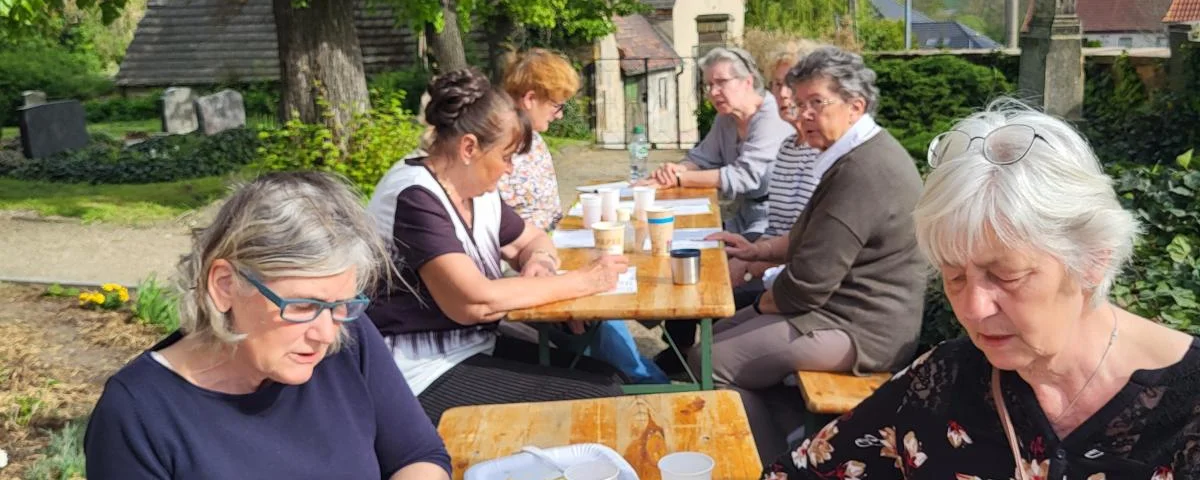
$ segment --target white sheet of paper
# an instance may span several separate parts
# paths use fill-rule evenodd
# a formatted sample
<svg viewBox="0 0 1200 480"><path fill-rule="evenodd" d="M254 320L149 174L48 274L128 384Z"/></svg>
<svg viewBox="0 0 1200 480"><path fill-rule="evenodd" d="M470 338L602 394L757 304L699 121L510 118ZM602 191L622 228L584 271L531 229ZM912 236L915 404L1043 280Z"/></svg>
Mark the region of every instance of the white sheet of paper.
<svg viewBox="0 0 1200 480"><path fill-rule="evenodd" d="M673 234L671 248L673 249L688 248L703 249L719 247L719 241L706 241L702 239L707 236L713 233L720 232L722 229L714 228L689 228L685 229L676 229ZM650 242L648 237L643 245L643 249L650 250Z"/></svg>
<svg viewBox="0 0 1200 480"><path fill-rule="evenodd" d="M552 234L552 239L556 248L592 248L595 246L594 241L594 235L592 230L583 229L579 230L555 230Z"/></svg>
<svg viewBox="0 0 1200 480"><path fill-rule="evenodd" d="M710 212L710 206L711 202L706 198L695 198L691 199L660 200L653 203L657 206L671 207L676 216L706 214ZM568 216L582 217L582 207L577 201L568 212ZM631 200L624 200L619 203L618 208L627 208L632 210L635 203Z"/></svg>
<svg viewBox="0 0 1200 480"><path fill-rule="evenodd" d="M632 197L633 195L629 182L625 181L616 182L601 184L580 186L576 187L577 191L584 193L596 193L599 189L606 188L617 188L621 189L620 197Z"/></svg>
<svg viewBox="0 0 1200 480"><path fill-rule="evenodd" d="M597 295L610 295L633 294L637 293L637 282L636 267L629 267L626 272L620 275L618 281L617 286L612 290ZM557 273L561 275L567 272L566 270L559 270Z"/></svg>

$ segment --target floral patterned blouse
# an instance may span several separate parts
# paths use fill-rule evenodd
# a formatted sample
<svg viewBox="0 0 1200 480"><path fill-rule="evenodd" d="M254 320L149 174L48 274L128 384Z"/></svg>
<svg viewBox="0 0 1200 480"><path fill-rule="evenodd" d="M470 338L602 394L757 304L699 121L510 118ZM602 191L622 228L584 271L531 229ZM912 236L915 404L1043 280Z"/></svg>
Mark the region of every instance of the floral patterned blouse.
<svg viewBox="0 0 1200 480"><path fill-rule="evenodd" d="M897 375L855 409L837 419L764 469L763 480L806 479L908 479L1005 480L1016 478L1016 465L990 392L991 367L984 355L965 338L943 344ZM1164 369L1136 371L1124 388L1104 407L1064 439L1057 438L1031 389L1014 371L1002 372L1000 383L1017 435L1024 470L1034 480L1142 480L1200 479L1200 340L1195 340L1183 360Z"/></svg>
<svg viewBox="0 0 1200 480"><path fill-rule="evenodd" d="M504 201L509 205L523 218L544 230L552 230L563 216L559 194L557 178L552 158L547 145L539 133L533 132L531 147L527 154L517 154L512 157L513 173L502 177L498 183L499 192Z"/></svg>

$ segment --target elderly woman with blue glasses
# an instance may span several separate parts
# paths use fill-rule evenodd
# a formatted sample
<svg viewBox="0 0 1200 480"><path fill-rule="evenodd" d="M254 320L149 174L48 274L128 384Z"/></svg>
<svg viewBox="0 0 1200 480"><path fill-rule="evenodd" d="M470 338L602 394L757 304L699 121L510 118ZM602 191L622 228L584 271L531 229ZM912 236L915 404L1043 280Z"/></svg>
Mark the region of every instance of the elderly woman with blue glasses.
<svg viewBox="0 0 1200 480"><path fill-rule="evenodd" d="M933 169L914 213L921 252L940 270L945 293L967 336L944 343L892 379L851 412L831 423L766 469L764 479L854 478L887 479L1191 479L1200 477L1200 340L1120 308L1109 299L1110 286L1131 254L1138 226L1132 213L1124 209L1088 143L1066 123L1013 102L1000 102L935 138L927 157Z"/></svg>
<svg viewBox="0 0 1200 480"><path fill-rule="evenodd" d="M224 204L212 224L196 233L192 250L180 263L180 328L110 377L91 417L85 439L87 477L96 479L333 478L449 479L450 464L445 447L407 385L374 325L362 315L368 302L361 293L378 278L387 262L384 248L357 197L343 182L320 173L268 174L239 190Z"/></svg>

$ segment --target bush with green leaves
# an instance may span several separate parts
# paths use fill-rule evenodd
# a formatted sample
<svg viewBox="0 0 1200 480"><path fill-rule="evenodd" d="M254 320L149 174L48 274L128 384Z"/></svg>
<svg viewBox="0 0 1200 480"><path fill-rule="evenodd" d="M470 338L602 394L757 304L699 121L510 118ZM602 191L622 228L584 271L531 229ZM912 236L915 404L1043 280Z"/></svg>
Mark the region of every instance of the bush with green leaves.
<svg viewBox="0 0 1200 480"><path fill-rule="evenodd" d="M295 117L278 128L264 128L259 130L258 137L262 144L258 151L258 160L255 164L256 169L266 171L314 170L336 172L348 178L366 195L370 195L377 183L392 165L417 148L424 129L402 105L402 95L392 95L386 104L378 105L366 114L356 115L351 121L350 129L353 133L345 140L346 148L344 153L338 146L334 131L322 124L305 124ZM326 115L330 114L327 103L322 102Z"/></svg>
<svg viewBox="0 0 1200 480"><path fill-rule="evenodd" d="M85 148L40 159L21 159L3 166L0 175L23 180L35 180L68 183L117 184L133 184L163 182L225 174L238 170L254 160L258 142L255 132L241 127L211 136L196 133L153 138L126 148L106 142L94 142Z"/></svg>
<svg viewBox="0 0 1200 480"><path fill-rule="evenodd" d="M21 92L27 90L43 90L51 100L64 99L74 99L83 100L101 95L112 90L112 83L103 73L98 61L85 55L71 52L64 48L37 43L31 43L12 48L0 49L0 126L16 126L18 119L15 110L21 106Z"/></svg>
<svg viewBox="0 0 1200 480"><path fill-rule="evenodd" d="M393 97L401 99L401 107L410 112L415 112L419 110L421 95L425 92L432 77L432 73L419 67L415 67L407 69L377 73L368 77L368 87L371 92L371 105L387 107Z"/></svg>
<svg viewBox="0 0 1200 480"><path fill-rule="evenodd" d="M135 318L141 323L158 327L165 333L178 329L179 324L178 299L172 286L168 283L160 283L153 275L142 280L136 288L136 296L131 306L131 310Z"/></svg>
<svg viewBox="0 0 1200 480"><path fill-rule="evenodd" d="M583 96L576 96L566 102L563 106L563 117L551 123L545 135L563 138L589 140L594 138L591 119L589 113L590 98Z"/></svg>
<svg viewBox="0 0 1200 480"><path fill-rule="evenodd" d="M144 94L129 97L113 96L90 99L83 102L84 109L86 113L86 119L88 123L99 123L123 121L134 121L158 118L160 114L160 101L162 94L162 90L155 90Z"/></svg>

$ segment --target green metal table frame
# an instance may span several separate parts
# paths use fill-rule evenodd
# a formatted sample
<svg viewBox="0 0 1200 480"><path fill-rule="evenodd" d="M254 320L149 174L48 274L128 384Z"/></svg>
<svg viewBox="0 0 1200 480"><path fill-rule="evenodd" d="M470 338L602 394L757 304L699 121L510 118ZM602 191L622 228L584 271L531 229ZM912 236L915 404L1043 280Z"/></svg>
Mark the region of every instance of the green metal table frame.
<svg viewBox="0 0 1200 480"><path fill-rule="evenodd" d="M712 369L712 318L700 319L700 374L698 379L691 369L684 354L669 335L664 335L670 348L681 361L691 382L687 383L623 385L623 391L627 394L643 394L684 392L713 390ZM550 345L549 330L545 328L538 328L539 334L539 361L542 366L550 366ZM584 342L590 345L597 330L592 328L586 335ZM577 353L570 366L573 368L583 353ZM672 320L663 320L667 322Z"/></svg>

